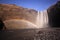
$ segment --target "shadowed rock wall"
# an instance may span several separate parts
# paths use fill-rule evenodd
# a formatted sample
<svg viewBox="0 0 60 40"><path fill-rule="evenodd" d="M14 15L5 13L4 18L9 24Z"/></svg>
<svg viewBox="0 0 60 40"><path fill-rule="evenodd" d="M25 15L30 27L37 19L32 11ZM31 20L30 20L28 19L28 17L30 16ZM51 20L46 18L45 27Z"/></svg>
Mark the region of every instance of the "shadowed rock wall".
<svg viewBox="0 0 60 40"><path fill-rule="evenodd" d="M49 24L51 27L60 27L60 1L58 1L58 2L47 9L48 14Z"/></svg>

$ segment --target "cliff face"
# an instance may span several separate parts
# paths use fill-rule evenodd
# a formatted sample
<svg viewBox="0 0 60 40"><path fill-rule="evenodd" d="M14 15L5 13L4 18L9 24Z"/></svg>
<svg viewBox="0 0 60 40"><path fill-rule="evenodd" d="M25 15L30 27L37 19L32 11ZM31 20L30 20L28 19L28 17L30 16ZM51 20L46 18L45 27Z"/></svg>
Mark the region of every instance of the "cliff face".
<svg viewBox="0 0 60 40"><path fill-rule="evenodd" d="M0 18L3 22L4 21L5 24L8 28L7 24L8 25L5 21L8 20L6 21L14 19L19 20L17 19L21 20L25 20L30 22L34 24L36 24L37 11L32 9L29 9L17 6L13 4L0 4ZM23 25L24 25L24 24L23 23Z"/></svg>
<svg viewBox="0 0 60 40"><path fill-rule="evenodd" d="M45 28L46 25L46 28L48 24L49 25L52 27L60 27L60 1L58 1L58 2L50 7L46 10L44 11L40 11L40 12L35 10L21 7L17 6L13 4L0 4L0 21L4 22L2 24L4 23L4 25L5 25L7 29L14 29L27 28ZM47 17L47 15L48 15L48 16ZM1 26L2 26L3 25L1 25Z"/></svg>
<svg viewBox="0 0 60 40"><path fill-rule="evenodd" d="M58 1L58 2L47 9L49 21L49 25L53 27L60 27L60 1Z"/></svg>
<svg viewBox="0 0 60 40"><path fill-rule="evenodd" d="M5 20L14 19L22 19L30 21L34 23L36 19L37 13L38 12L32 9L29 9L21 7L14 5L9 4L11 5L8 4L0 4L0 15L3 21Z"/></svg>

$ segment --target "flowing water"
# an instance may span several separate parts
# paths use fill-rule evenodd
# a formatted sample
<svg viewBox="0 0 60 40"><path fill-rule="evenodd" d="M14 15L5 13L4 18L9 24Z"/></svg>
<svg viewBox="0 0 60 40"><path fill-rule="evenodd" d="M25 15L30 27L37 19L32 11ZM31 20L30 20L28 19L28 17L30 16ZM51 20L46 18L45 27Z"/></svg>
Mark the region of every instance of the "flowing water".
<svg viewBox="0 0 60 40"><path fill-rule="evenodd" d="M43 22L43 27L48 27L48 17L47 10L45 10L42 12L43 16L42 14L43 18L42 20L43 20L42 24Z"/></svg>
<svg viewBox="0 0 60 40"><path fill-rule="evenodd" d="M44 11L40 11L40 13L38 10L37 21L36 22L38 27L40 28L44 28L48 26L48 18L47 11L45 9Z"/></svg>

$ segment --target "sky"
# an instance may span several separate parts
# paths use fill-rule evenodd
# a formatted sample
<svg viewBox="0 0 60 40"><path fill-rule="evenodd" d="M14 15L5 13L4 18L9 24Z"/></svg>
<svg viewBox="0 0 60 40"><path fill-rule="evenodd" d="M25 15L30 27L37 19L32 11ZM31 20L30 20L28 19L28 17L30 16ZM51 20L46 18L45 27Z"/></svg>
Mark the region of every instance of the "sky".
<svg viewBox="0 0 60 40"><path fill-rule="evenodd" d="M25 8L34 9L38 11L46 10L48 8L52 5L56 3L58 0L0 0L0 4L16 4L17 6L21 6Z"/></svg>

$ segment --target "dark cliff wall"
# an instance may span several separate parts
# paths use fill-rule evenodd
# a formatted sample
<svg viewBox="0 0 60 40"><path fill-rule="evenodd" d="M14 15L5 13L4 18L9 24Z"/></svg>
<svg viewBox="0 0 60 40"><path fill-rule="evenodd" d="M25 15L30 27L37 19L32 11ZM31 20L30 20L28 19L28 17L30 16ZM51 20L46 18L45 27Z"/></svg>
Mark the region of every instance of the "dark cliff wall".
<svg viewBox="0 0 60 40"><path fill-rule="evenodd" d="M47 9L48 14L49 24L51 27L60 27L60 1L58 1L58 2Z"/></svg>

